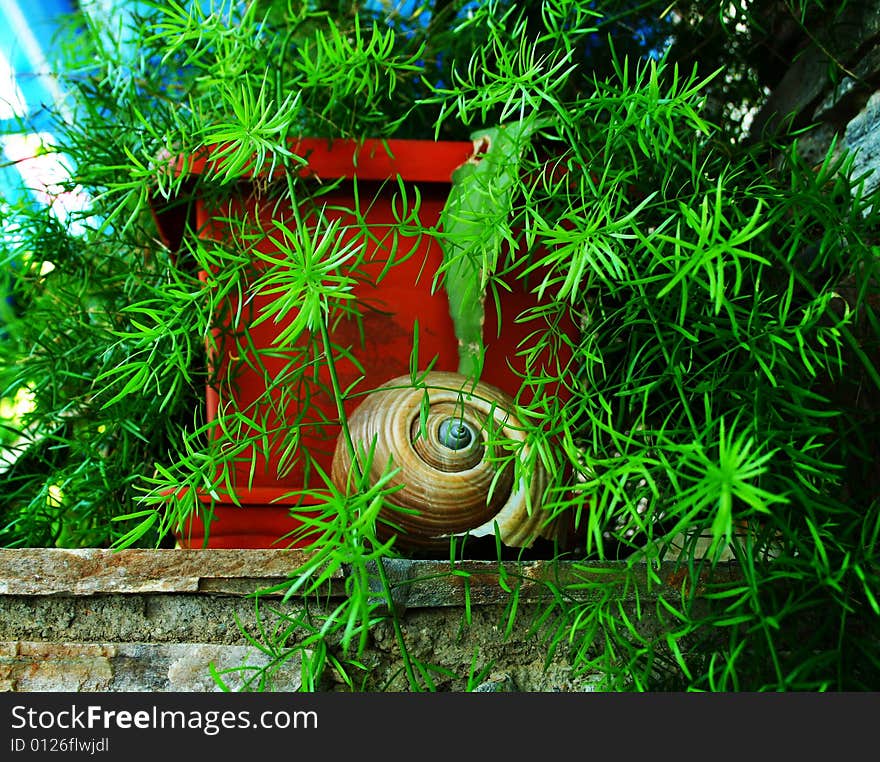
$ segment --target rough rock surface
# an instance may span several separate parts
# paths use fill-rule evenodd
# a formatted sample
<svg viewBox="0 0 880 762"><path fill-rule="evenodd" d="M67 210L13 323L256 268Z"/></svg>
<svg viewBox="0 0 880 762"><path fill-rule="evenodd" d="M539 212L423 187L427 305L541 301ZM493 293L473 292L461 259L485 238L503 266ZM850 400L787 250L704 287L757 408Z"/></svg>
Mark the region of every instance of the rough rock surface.
<svg viewBox="0 0 880 762"><path fill-rule="evenodd" d="M865 183L865 192L871 192L880 184L880 90L873 93L862 111L848 123L844 134L843 143L848 149L855 152L855 161L854 168L856 175L867 175Z"/></svg>
<svg viewBox="0 0 880 762"><path fill-rule="evenodd" d="M300 659L308 657L300 630L290 623L306 613L321 615L346 595L344 569L336 574L322 596L284 598L277 592L255 598L252 594L283 582L304 556L294 551L111 551L1 550L0 555L0 689L10 691L211 691L220 688L212 669L230 689L297 690L301 683ZM648 585L645 571L628 573L624 564L504 564L505 585L501 585L498 562L461 562L451 574L448 561L396 561L386 570L402 590L393 600L395 617L388 616L372 627L358 665L323 670L319 690L409 691L407 671L436 690L525 691L592 691L598 675L574 671L563 637L560 649L551 650L553 606L545 580L561 585L587 582L593 573L617 582L615 602L634 609L637 595L643 606L658 590ZM660 568L660 588L668 592L680 588L680 575L672 565ZM254 644L277 643L284 658L276 663ZM568 589L588 606L596 594L586 584ZM510 617L513 586L519 590L515 617ZM646 629L661 626L653 616L643 617ZM332 650L339 644L330 637L326 645ZM402 656L400 641L406 645L407 661Z"/></svg>
<svg viewBox="0 0 880 762"><path fill-rule="evenodd" d="M147 643L55 643L24 641L0 642L0 690L26 692L72 691L77 692L149 691L209 692L222 690L221 683L211 674L213 668L227 688L241 691L256 674L254 668L268 664L268 657L251 647L198 643L161 644ZM297 690L300 684L299 663L294 659L273 675L270 690Z"/></svg>

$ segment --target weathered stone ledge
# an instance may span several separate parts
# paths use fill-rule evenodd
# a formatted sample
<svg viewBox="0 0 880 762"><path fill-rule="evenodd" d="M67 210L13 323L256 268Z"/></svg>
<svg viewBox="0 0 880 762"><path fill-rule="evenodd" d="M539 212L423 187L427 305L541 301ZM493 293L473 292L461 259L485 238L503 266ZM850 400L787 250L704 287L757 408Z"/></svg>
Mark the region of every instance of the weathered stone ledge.
<svg viewBox="0 0 880 762"><path fill-rule="evenodd" d="M119 594L174 594L250 595L276 588L279 596L291 574L308 560L307 554L294 550L125 550L0 549L0 596L89 596ZM548 584L566 588L569 596L589 600L595 583L601 581L606 596L609 581L614 581L618 597L625 600L651 592L647 569L636 567L628 570L626 562L460 561L452 567L449 561L390 559L384 562L385 573L395 592L396 602L406 608L464 605L466 595L471 605L494 604L506 601L511 586L516 586L521 600L536 601L548 596ZM678 565L666 561L656 571L663 587L677 587L684 575ZM335 596L345 595L347 570L343 568L331 574L326 595ZM733 567L726 566L727 573L734 573Z"/></svg>
<svg viewBox="0 0 880 762"><path fill-rule="evenodd" d="M343 567L332 574L320 597L282 596L286 581L309 557L296 550L110 550L0 549L0 691L218 691L211 669L221 672L230 689L245 689L253 676L272 676L262 690L297 690L300 684L300 653L262 673L269 657L254 645L268 632L287 631L304 611L331 610L347 592L349 570ZM448 561L394 559L383 562L384 576L391 585L398 630L388 620L371 628L369 647L363 657L372 677L364 689L407 690L398 643L402 636L409 654L450 672L467 672L476 654L493 668L486 690L588 690L595 676L573 675L563 653L547 661L547 647L531 627L556 594L569 600L586 602L610 595L631 608L638 596L641 605L658 595L679 593L687 573L672 563L661 564L650 576L644 566L610 563L463 561L452 567ZM518 613L513 627L507 627L507 608L516 589ZM735 567L722 565L715 574L734 575ZM329 675L327 690L340 688ZM450 680L450 690L460 689L461 681ZM646 614L646 627L659 626ZM381 589L377 573L370 582ZM294 626L289 646L298 639Z"/></svg>
<svg viewBox="0 0 880 762"><path fill-rule="evenodd" d="M304 554L294 550L124 550L86 549L78 550L25 548L0 550L0 595L71 595L76 596L121 593L171 593L224 592L223 584L231 584L230 593L248 592L283 582L291 571L305 560ZM246 583L249 589L245 590L241 583Z"/></svg>

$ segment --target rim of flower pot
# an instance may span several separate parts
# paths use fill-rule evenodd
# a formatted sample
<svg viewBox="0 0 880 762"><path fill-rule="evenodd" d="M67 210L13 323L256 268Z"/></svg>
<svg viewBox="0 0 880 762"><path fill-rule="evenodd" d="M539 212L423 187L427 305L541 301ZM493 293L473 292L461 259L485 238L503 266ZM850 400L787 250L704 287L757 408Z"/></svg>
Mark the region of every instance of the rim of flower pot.
<svg viewBox="0 0 880 762"><path fill-rule="evenodd" d="M472 141L448 141L370 138L366 139L322 138L303 137L291 140L288 146L290 153L304 161L299 170L299 176L317 179L338 178L382 181L392 179L399 175L409 181L449 183L454 170L478 154L478 146ZM176 158L175 172L184 175L201 175L208 169L223 168L225 144L218 144L206 148L196 156L180 156ZM246 166L239 175L243 179L254 177L254 171ZM286 170L277 167L272 174L282 176Z"/></svg>
<svg viewBox="0 0 880 762"><path fill-rule="evenodd" d="M451 184L453 172L468 161L474 161L484 149L483 144L473 141L447 141L373 138L359 139L301 137L289 141L289 151L304 160L299 171L300 177L313 179L373 181L385 182L399 178L409 182ZM189 194L185 192L184 197L169 198L154 193L150 200L150 209L156 223L160 239L173 252L179 251L189 211L179 203ZM222 170L227 144L216 144L204 148L195 155L167 156L176 176L196 178L208 172ZM254 179L253 168L246 167L237 175L240 180ZM271 176L281 178L286 170L277 166ZM265 173L256 173L265 178Z"/></svg>

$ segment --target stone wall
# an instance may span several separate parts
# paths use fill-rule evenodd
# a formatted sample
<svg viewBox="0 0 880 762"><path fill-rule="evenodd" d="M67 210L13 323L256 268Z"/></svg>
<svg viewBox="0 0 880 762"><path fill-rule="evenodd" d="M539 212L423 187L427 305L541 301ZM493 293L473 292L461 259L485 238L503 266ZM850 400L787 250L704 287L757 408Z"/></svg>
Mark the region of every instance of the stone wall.
<svg viewBox="0 0 880 762"><path fill-rule="evenodd" d="M279 585L303 560L301 552L289 550L126 550L4 550L0 552L0 689L7 691L207 691L220 690L210 671L269 664L269 657L247 640L304 610L303 598L282 599L280 593L261 598L262 614L258 617L252 593ZM680 581L672 564L661 568L662 585L649 588L644 572L627 573L623 564L579 565L543 562L505 563L505 572L518 586L518 611L510 633L504 633L510 595L500 582L498 562L461 562L452 576L448 561L389 561L385 568L397 591L394 602L408 654L439 668L435 675L440 690L584 691L595 683L596 675L576 675L562 652L547 662L548 646L531 628L536 614L546 609L550 578L561 587L595 573L616 580L615 595L627 606L639 595L645 612L659 591L671 596ZM373 627L363 661L368 668L358 690L408 690L397 638L389 619ZM293 658L273 672L267 690L297 690L300 686L300 663ZM334 575L320 605L331 606L345 595L345 571ZM224 680L231 689L243 689L253 669L224 673ZM492 667L477 684L467 685L470 664ZM321 690L346 689L340 676L329 670ZM657 626L651 614L644 615L643 626ZM470 605L466 607L463 579L467 578ZM574 593L589 602L587 589Z"/></svg>

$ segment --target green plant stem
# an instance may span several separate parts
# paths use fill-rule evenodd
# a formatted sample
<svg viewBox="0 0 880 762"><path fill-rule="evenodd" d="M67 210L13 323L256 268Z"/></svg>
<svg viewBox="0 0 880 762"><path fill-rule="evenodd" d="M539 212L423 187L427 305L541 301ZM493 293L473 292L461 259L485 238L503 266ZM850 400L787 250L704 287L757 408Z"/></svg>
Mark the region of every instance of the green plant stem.
<svg viewBox="0 0 880 762"><path fill-rule="evenodd" d="M347 423L347 416L344 409L342 392L332 355L332 349L326 321L320 320L320 327L321 337L327 359L327 365L343 435L350 453L353 467L357 469L358 480L362 479L362 470L359 462L351 433ZM409 683L414 688L418 687L411 661L408 654L401 626L395 609L389 580L383 564L383 560L380 556L376 561L376 567L387 600L393 627L403 661ZM366 635L366 630L362 634L362 640Z"/></svg>
<svg viewBox="0 0 880 762"><path fill-rule="evenodd" d="M359 480L363 475L352 436L348 425L347 414L344 408L344 397L332 354L332 345L325 319L319 321L321 338L326 360L326 365L331 383L331 387L343 437L350 454L352 463L357 470Z"/></svg>
<svg viewBox="0 0 880 762"><path fill-rule="evenodd" d="M395 638L398 644L403 661L408 680L411 686L416 689L419 687L407 649L405 640L396 609L393 600L391 588L389 580L383 564L383 558L378 558L376 564L377 570L385 593L388 604L392 624L395 634Z"/></svg>
<svg viewBox="0 0 880 762"><path fill-rule="evenodd" d="M456 169L452 176L452 186L441 215L444 241L444 285L448 298L450 314L458 344L459 362L458 373L477 382L482 374L485 347L483 333L487 281L498 266L511 215L513 189L518 181L521 157L533 134L547 124L546 120L529 119L475 132L471 136L475 146L483 146L483 151Z"/></svg>

